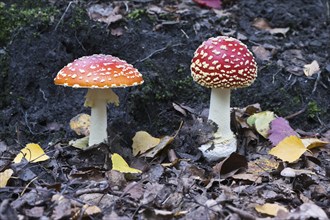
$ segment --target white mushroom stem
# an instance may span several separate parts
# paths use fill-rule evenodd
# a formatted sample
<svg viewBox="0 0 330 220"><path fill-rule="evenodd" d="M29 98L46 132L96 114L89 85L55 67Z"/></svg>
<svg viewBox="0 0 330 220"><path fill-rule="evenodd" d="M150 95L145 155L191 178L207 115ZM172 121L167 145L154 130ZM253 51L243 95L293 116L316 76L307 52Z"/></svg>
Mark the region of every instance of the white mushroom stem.
<svg viewBox="0 0 330 220"><path fill-rule="evenodd" d="M223 138L230 138L234 135L233 134L230 128L230 96L231 90L229 89L216 88L212 88L211 93L210 104L209 115L208 119L213 121L214 122L218 125L218 129L216 133L220 133L218 134Z"/></svg>
<svg viewBox="0 0 330 220"><path fill-rule="evenodd" d="M90 127L89 146L102 143L107 141L107 103L113 103L118 106L119 100L117 95L110 89L100 89L94 88L96 89L88 89L85 102L85 106L91 107L91 122Z"/></svg>
<svg viewBox="0 0 330 220"><path fill-rule="evenodd" d="M202 152L204 156L207 160L212 161L218 160L222 158L228 157L231 153L235 152L237 147L237 143L236 138L230 128L230 89L212 88L211 94L209 114L209 120L211 120L218 125L218 129L214 135L214 140L211 141L203 145L199 148Z"/></svg>

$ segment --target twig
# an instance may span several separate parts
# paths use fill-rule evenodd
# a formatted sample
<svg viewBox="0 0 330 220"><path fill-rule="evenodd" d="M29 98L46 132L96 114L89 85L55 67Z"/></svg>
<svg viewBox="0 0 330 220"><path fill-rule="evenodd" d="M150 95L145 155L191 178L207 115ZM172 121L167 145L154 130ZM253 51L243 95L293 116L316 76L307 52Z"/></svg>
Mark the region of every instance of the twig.
<svg viewBox="0 0 330 220"><path fill-rule="evenodd" d="M47 102L48 100L46 97L45 93L40 87L39 90L42 94L44 100Z"/></svg>
<svg viewBox="0 0 330 220"><path fill-rule="evenodd" d="M241 209L236 208L230 205L226 205L226 209L227 208L232 211L236 213L243 219L248 220L252 220L256 219L256 217L245 211Z"/></svg>
<svg viewBox="0 0 330 220"><path fill-rule="evenodd" d="M168 45L162 48L158 49L154 51L146 57L135 62L135 63L139 62L143 62L148 59L152 57L154 55L165 50L170 47L174 47L182 45L180 44L177 44L173 45Z"/></svg>
<svg viewBox="0 0 330 220"><path fill-rule="evenodd" d="M298 115L302 113L306 110L307 107L305 106L304 108L292 114L285 117L284 118L286 119L290 119L297 116Z"/></svg>
<svg viewBox="0 0 330 220"><path fill-rule="evenodd" d="M55 31L56 31L59 25L62 21L63 20L65 15L68 11L70 7L74 2L75 1L70 1L68 5L65 10L60 19L56 25L55 27Z"/></svg>
<svg viewBox="0 0 330 220"><path fill-rule="evenodd" d="M321 77L320 78L321 74L321 72L320 70L317 74L317 78L316 78L312 92L313 95L315 91L316 91L318 83L319 82Z"/></svg>
<svg viewBox="0 0 330 220"><path fill-rule="evenodd" d="M182 29L179 30L184 34L187 39L189 39L189 37L186 32Z"/></svg>
<svg viewBox="0 0 330 220"><path fill-rule="evenodd" d="M105 188L93 188L85 189L77 190L75 193L76 196L80 196L84 194L97 193L103 193L109 188L107 187Z"/></svg>

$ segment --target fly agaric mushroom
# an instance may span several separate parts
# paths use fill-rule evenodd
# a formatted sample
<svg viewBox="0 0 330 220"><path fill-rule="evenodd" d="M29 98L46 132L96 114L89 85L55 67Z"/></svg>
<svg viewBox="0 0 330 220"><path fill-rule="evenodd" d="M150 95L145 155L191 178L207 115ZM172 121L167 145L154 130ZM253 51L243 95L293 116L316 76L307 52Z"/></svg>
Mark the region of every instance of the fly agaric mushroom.
<svg viewBox="0 0 330 220"><path fill-rule="evenodd" d="M236 138L230 128L230 89L246 87L252 84L257 76L257 65L253 56L253 55L243 43L234 38L223 36L218 36L220 37L211 38L202 43L195 51L191 66L191 73L194 80L201 85L212 89L211 92L209 115L208 119L213 121L218 125L218 129L214 135L214 140L201 146L200 149L207 160L212 161L229 156L231 153L236 151L237 145Z"/></svg>
<svg viewBox="0 0 330 220"><path fill-rule="evenodd" d="M109 55L98 54L98 55L85 56L75 60L60 70L54 80L55 84L77 88L88 88L85 102L85 106L91 107L91 120L89 142L89 146L103 142L105 142L107 138L107 103L114 103L115 105L119 105L119 98L112 90L112 88L136 86L141 84L144 82L141 74L130 64L125 61L113 56Z"/></svg>

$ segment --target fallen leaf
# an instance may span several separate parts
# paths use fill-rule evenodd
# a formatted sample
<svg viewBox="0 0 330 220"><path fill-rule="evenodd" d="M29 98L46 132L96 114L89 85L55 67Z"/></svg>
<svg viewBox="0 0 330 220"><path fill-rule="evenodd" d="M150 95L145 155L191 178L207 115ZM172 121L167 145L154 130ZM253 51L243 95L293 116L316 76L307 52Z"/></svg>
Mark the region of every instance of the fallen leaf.
<svg viewBox="0 0 330 220"><path fill-rule="evenodd" d="M280 205L276 204L266 203L262 205L256 205L255 207L256 211L258 211L259 213L268 214L266 215L276 216L278 211L281 210L285 212L288 212L288 210L284 207Z"/></svg>
<svg viewBox="0 0 330 220"><path fill-rule="evenodd" d="M262 178L261 176L247 173L244 173L240 174L236 174L230 177L234 178L232 179L241 180L247 180L251 182L257 183L261 183L262 182Z"/></svg>
<svg viewBox="0 0 330 220"><path fill-rule="evenodd" d="M219 0L192 0L194 1L199 4L199 5L208 7L213 8L219 9L221 6L221 1Z"/></svg>
<svg viewBox="0 0 330 220"><path fill-rule="evenodd" d="M257 175L261 175L261 174L266 172L270 172L274 170L279 166L279 162L272 158L268 158L265 157L261 158L251 161L248 162L248 168L246 172L249 173L251 173Z"/></svg>
<svg viewBox="0 0 330 220"><path fill-rule="evenodd" d="M124 173L141 173L143 172L139 170L134 168L129 167L129 165L127 163L119 154L115 153L111 156L112 164L112 170L115 170Z"/></svg>
<svg viewBox="0 0 330 220"><path fill-rule="evenodd" d="M25 148L22 149L18 155L14 158L13 162L16 163L20 163L23 158L24 158L29 162L34 163L48 160L49 159L49 155L48 157L43 150L40 146L40 145L32 143L28 143Z"/></svg>
<svg viewBox="0 0 330 220"><path fill-rule="evenodd" d="M255 27L260 30L266 30L271 29L271 28L267 20L263 18L255 18L252 24L253 27Z"/></svg>
<svg viewBox="0 0 330 220"><path fill-rule="evenodd" d="M292 49L288 50L285 50L280 56L281 60L280 58L279 62L282 62L282 67L288 72L297 76L302 76L303 74L303 67L306 63L304 58L303 55L303 51L296 49Z"/></svg>
<svg viewBox="0 0 330 220"><path fill-rule="evenodd" d="M142 156L148 157L150 158L154 158L156 154L160 152L162 150L174 140L174 137L170 136L163 136L165 137L161 138L160 143L156 146L150 150L141 155Z"/></svg>
<svg viewBox="0 0 330 220"><path fill-rule="evenodd" d="M256 113L254 114L248 118L247 119L247 123L251 126L253 126L254 125L258 133L267 139L270 128L270 122L275 119L274 112L268 111L264 111L262 112Z"/></svg>
<svg viewBox="0 0 330 220"><path fill-rule="evenodd" d="M285 36L286 34L290 29L289 27L285 28L272 28L268 30L269 33L273 35L277 34L281 34Z"/></svg>
<svg viewBox="0 0 330 220"><path fill-rule="evenodd" d="M290 127L289 122L285 119L281 117L271 120L269 134L268 138L272 143L275 146L281 141L285 138L289 136L298 136L298 134Z"/></svg>
<svg viewBox="0 0 330 220"><path fill-rule="evenodd" d="M267 20L263 18L256 18L253 23L252 26L253 26L260 30L264 30L269 32L269 33L273 35L277 34L281 34L285 36L286 34L290 29L289 27L285 28L272 28L269 24Z"/></svg>
<svg viewBox="0 0 330 220"><path fill-rule="evenodd" d="M90 19L100 22L103 22L109 25L112 23L113 23L122 19L122 15L118 14L120 9L121 8L117 7L113 8L111 5L99 4L94 4L87 8L88 16L89 14Z"/></svg>
<svg viewBox="0 0 330 220"><path fill-rule="evenodd" d="M82 150L86 150L89 149L88 140L89 142L89 136L88 136L75 140L73 140L69 141L69 145Z"/></svg>
<svg viewBox="0 0 330 220"><path fill-rule="evenodd" d="M119 36L123 35L125 30L123 28L119 27L117 28L112 28L111 31L111 35L115 36Z"/></svg>
<svg viewBox="0 0 330 220"><path fill-rule="evenodd" d="M300 138L296 136L289 136L284 139L277 145L269 151L269 155L270 154L277 157L282 160L291 163L299 159L302 154L307 150Z"/></svg>
<svg viewBox="0 0 330 220"><path fill-rule="evenodd" d="M327 220L329 219L327 215L324 210L315 204L311 202L306 202L308 203L304 203L297 208L293 210L290 211L290 212L283 216L283 219L310 219Z"/></svg>
<svg viewBox="0 0 330 220"><path fill-rule="evenodd" d="M314 74L319 72L320 70L318 62L315 59L312 63L304 65L304 66L303 70L305 75L307 76L311 76L314 75Z"/></svg>
<svg viewBox="0 0 330 220"><path fill-rule="evenodd" d="M182 115L187 116L187 114L185 110L179 105L175 103L172 103L174 109L182 114Z"/></svg>
<svg viewBox="0 0 330 220"><path fill-rule="evenodd" d="M43 215L44 217L44 207L40 207L36 206L30 209L26 209L25 211L25 215L31 219L38 219L42 218Z"/></svg>
<svg viewBox="0 0 330 220"><path fill-rule="evenodd" d="M271 52L263 47L264 46L252 46L252 50L256 57L257 58L261 60L262 61L269 61L271 57Z"/></svg>
<svg viewBox="0 0 330 220"><path fill-rule="evenodd" d="M323 147L328 144L329 144L329 142L320 140L321 139L313 138L302 138L301 140L304 145L307 149L312 149L318 147Z"/></svg>
<svg viewBox="0 0 330 220"><path fill-rule="evenodd" d="M11 169L6 169L5 171L1 172L0 173L0 188L4 187L6 186L8 181L11 177L13 173L13 170Z"/></svg>
<svg viewBox="0 0 330 220"><path fill-rule="evenodd" d="M84 216L87 217L100 213L101 213L101 209L98 206L85 204L86 205L82 205L84 206L82 207L84 211Z"/></svg>
<svg viewBox="0 0 330 220"><path fill-rule="evenodd" d="M247 161L246 157L236 153L232 153L231 155L224 160L215 165L212 169L214 174L220 174L221 179L222 178L226 178L231 176L238 172L241 169L246 169L248 164Z"/></svg>
<svg viewBox="0 0 330 220"><path fill-rule="evenodd" d="M136 200L137 200L141 199L145 191L145 190L142 183L136 182L130 182L123 190L124 193L128 195L132 198Z"/></svg>
<svg viewBox="0 0 330 220"><path fill-rule="evenodd" d="M145 131L137 131L135 135L132 140L133 142L132 146L133 152L133 156L137 156L138 154L142 154L151 149L155 147L159 144L161 140L152 136L148 133Z"/></svg>
<svg viewBox="0 0 330 220"><path fill-rule="evenodd" d="M90 119L90 115L82 113L74 117L70 120L70 128L78 135L82 135L87 136L89 135Z"/></svg>
<svg viewBox="0 0 330 220"><path fill-rule="evenodd" d="M53 204L51 219L57 219L55 220L64 219L70 219L71 213L72 215L71 203L70 199L66 198L62 195L58 194L54 194L56 195L53 195L51 201L54 202L54 206Z"/></svg>

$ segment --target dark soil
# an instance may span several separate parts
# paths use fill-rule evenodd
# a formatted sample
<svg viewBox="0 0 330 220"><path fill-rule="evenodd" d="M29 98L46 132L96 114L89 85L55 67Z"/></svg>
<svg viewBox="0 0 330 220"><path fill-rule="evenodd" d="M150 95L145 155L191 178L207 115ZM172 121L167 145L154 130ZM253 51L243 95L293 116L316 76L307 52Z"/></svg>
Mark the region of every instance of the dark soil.
<svg viewBox="0 0 330 220"><path fill-rule="evenodd" d="M87 8L97 2L91 1L72 2L68 1L43 1L33 4L28 1L17 1L17 6L21 12L35 6L52 11L47 19L35 18L12 27L7 40L2 42L0 52L0 139L6 146L6 150L1 150L0 171L12 166L11 161L24 145L31 142L39 143L52 158L51 162L43 162L37 165L26 164L14 168L16 179L11 179L6 187L0 190L1 212L9 205L13 212L28 217L32 208L41 207L43 216L61 219L55 210L60 208L54 195L63 195L71 208L74 200L81 206L89 199L82 196L91 195L94 188L102 189L97 192L105 197L108 204L94 203L102 209L94 219L123 217L138 218L171 217L175 215L155 214L155 210L178 211L176 201L180 201L180 210L191 210L186 214L178 214L177 218L201 219L262 217L249 204L265 201L280 202L290 210L297 209L307 200L314 202L330 216L329 182L329 158L329 146L318 152L318 168L323 176L316 180L309 177L301 177L294 182L286 181L277 174L261 184L257 184L240 194L229 187L248 184L230 179L223 179L206 188L211 177L212 164L207 164L198 151L199 141L197 130L206 125L196 125L196 117L204 116L209 103L210 91L193 82L190 76L190 62L194 51L203 41L212 36L225 35L236 37L244 35L243 41L248 47L261 46L271 52L268 60L257 58L259 71L257 80L249 88L233 90L231 105L240 108L256 103L264 110L274 111L279 117L287 117L291 126L304 134L320 137L330 129L330 27L330 16L329 1L306 1L302 0L284 1L225 1L222 8L225 13L221 16L211 9L201 7L191 1L137 1L113 2L112 7L118 6L123 18L109 25L91 20L86 12ZM53 78L62 67L79 57L98 53L111 54L132 63L143 75L145 82L142 86L115 90L121 102L119 107L109 106L108 122L110 150L108 145L102 145L92 152L82 152L67 145L70 140L78 137L69 127L70 119L80 113L89 113L90 109L83 107L85 90L68 88L54 85ZM131 151L132 138L137 131L144 130L157 137L174 134L184 121L182 130L168 149L152 161L133 158ZM141 168L144 163L145 169L142 177L122 177L123 184L113 188L109 179L111 163L107 155L111 152L121 154L129 163ZM239 153L250 152L254 155L244 155L249 160L260 157L257 147L264 146L265 154L271 145L261 137L258 142L239 148ZM191 158L189 163L184 161L175 168L163 168L159 163L168 161L166 152L171 148L182 158ZM256 18L265 18L272 28L290 28L287 33L270 34L267 30L262 30L252 26ZM152 195L142 194L137 198L125 196L126 186L135 183ZM303 65L311 63L314 59L318 62L320 69L318 73L308 77L303 74ZM173 102L189 107L187 117L173 108ZM218 202L219 207L212 209L204 202L211 200ZM289 191L284 194L280 187L272 189L279 182ZM263 195L271 189L277 196L267 198ZM90 195L76 192L82 189L91 189ZM154 12L150 9L155 5L164 11ZM122 30L121 36L112 35L114 30ZM1 10L4 16L10 16L10 10ZM292 52L298 50L301 54L298 60ZM316 182L322 187L322 192L315 190ZM7 9L16 1L6 1ZM304 185L306 178L313 183ZM308 163L306 157L300 164ZM108 4L106 0L97 3ZM189 191L189 184L195 185ZM35 177L39 178L27 185ZM26 172L27 178L21 177ZM158 197L153 195L157 190Z"/></svg>

